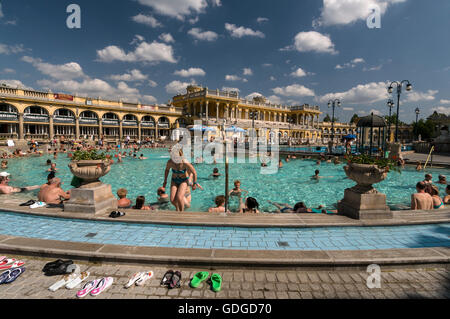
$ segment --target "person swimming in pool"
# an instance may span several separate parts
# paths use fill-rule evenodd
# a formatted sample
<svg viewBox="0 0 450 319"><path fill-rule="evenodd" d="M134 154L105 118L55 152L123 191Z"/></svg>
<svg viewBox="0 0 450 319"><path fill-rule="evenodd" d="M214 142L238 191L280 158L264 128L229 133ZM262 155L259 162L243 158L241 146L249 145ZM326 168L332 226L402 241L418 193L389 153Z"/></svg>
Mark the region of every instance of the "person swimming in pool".
<svg viewBox="0 0 450 319"><path fill-rule="evenodd" d="M175 207L177 211L183 212L185 208L186 204L185 197L187 191L189 187L189 178L192 173L192 189L196 190L198 186L197 179L197 173L194 167L184 158L182 149L177 150L170 150L171 156L166 165L163 187L164 191L166 189L167 181L170 170L172 170L172 175L170 193L170 201Z"/></svg>
<svg viewBox="0 0 450 319"><path fill-rule="evenodd" d="M321 177L320 175L319 177L320 172L319 170L315 170L315 175L312 176L311 179L319 180Z"/></svg>
<svg viewBox="0 0 450 319"><path fill-rule="evenodd" d="M235 188L233 189L229 192L229 196L235 196L240 198L242 197L242 193L244 192L246 193L245 196L247 196L249 192L245 190L241 189L240 190L241 182L238 180L237 179L234 183Z"/></svg>
<svg viewBox="0 0 450 319"><path fill-rule="evenodd" d="M214 168L213 171L213 172L210 176L214 178L218 178L222 175L219 173L219 169L218 168Z"/></svg>

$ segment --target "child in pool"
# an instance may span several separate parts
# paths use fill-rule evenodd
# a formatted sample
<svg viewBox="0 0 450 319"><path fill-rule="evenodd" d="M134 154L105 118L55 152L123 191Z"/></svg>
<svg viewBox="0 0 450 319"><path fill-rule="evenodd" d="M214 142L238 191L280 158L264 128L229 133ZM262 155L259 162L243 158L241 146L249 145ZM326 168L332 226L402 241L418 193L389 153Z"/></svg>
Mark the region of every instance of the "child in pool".
<svg viewBox="0 0 450 319"><path fill-rule="evenodd" d="M229 196L235 196L241 198L242 196L242 192L244 192L246 193L245 197L246 196L248 195L248 191L241 189L240 190L241 182L238 180L237 179L234 183L235 188L233 189L229 192Z"/></svg>
<svg viewBox="0 0 450 319"><path fill-rule="evenodd" d="M158 198L158 203L163 204L169 203L170 201L169 197L166 193L164 188L160 187L162 188L158 188L157 192Z"/></svg>

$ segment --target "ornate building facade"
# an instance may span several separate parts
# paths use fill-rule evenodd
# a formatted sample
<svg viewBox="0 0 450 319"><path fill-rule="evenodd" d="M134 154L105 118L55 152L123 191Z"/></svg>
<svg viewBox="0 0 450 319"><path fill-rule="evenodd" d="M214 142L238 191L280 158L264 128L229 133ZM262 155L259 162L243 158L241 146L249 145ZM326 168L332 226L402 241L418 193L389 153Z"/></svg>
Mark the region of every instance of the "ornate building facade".
<svg viewBox="0 0 450 319"><path fill-rule="evenodd" d="M203 124L211 127L236 126L246 129L279 129L282 138L320 140L321 134L319 119L321 113L318 106L286 106L271 104L262 97L258 97L250 101L240 98L237 92L227 92L192 86L188 87L186 94L174 96L170 105L146 105L121 101L114 101L98 98L90 98L0 86L0 139L47 140L64 136L67 139L91 138L95 140L101 137L112 141L121 140L128 136L133 139L169 137L174 129L191 125L197 120L201 120Z"/></svg>

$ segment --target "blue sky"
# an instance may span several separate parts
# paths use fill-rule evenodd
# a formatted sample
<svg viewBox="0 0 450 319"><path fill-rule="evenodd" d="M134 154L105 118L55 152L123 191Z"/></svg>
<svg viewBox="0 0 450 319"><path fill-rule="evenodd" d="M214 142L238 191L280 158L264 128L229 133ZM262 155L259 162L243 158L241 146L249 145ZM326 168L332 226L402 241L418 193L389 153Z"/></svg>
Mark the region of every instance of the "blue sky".
<svg viewBox="0 0 450 319"><path fill-rule="evenodd" d="M275 103L294 105L306 103L319 105L324 113L328 112L327 103L330 98L341 98L343 108L337 110L337 117L346 121L355 113L366 115L371 112L386 114L387 87L390 81L408 79L414 86L413 92L402 94L401 119L408 122L415 120L414 109L419 106L424 117L436 110L449 114L450 110L450 18L450 0L423 1L419 0L280 0L120 0L116 1L102 0L44 0L38 1L2 0L0 10L0 82L27 87L90 96L141 102L145 104L164 103L190 83L200 84L211 89L236 88L242 97L262 94ZM81 9L81 29L68 29L66 7L72 3L78 4ZM369 29L366 21L375 6L381 11L381 28Z"/></svg>

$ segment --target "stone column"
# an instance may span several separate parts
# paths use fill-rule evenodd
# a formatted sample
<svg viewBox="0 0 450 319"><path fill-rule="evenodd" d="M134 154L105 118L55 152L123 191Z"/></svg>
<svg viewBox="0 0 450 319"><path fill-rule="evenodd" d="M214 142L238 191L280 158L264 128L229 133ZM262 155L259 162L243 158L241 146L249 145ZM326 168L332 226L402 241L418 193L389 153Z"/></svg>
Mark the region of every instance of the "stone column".
<svg viewBox="0 0 450 319"><path fill-rule="evenodd" d="M98 136L99 140L100 140L103 134L103 131L102 120L100 117L99 122L99 129Z"/></svg>
<svg viewBox="0 0 450 319"><path fill-rule="evenodd" d="M159 138L158 125L158 121L156 121L155 126L155 139L158 139Z"/></svg>
<svg viewBox="0 0 450 319"><path fill-rule="evenodd" d="M24 115L23 113L19 113L19 140L23 140L24 138Z"/></svg>
<svg viewBox="0 0 450 319"><path fill-rule="evenodd" d="M77 139L77 141L80 137L80 133L79 118L77 115L75 118L76 129L75 134L75 139Z"/></svg>
<svg viewBox="0 0 450 319"><path fill-rule="evenodd" d="M205 110L206 116L206 120L209 121L209 103L208 101L205 103L206 107L206 112Z"/></svg>
<svg viewBox="0 0 450 319"><path fill-rule="evenodd" d="M50 116L49 119L49 139L53 139L54 135L54 123L53 116Z"/></svg>
<svg viewBox="0 0 450 319"><path fill-rule="evenodd" d="M226 115L225 117L228 121L230 118L230 105L228 104L226 104Z"/></svg>
<svg viewBox="0 0 450 319"><path fill-rule="evenodd" d="M221 104L217 103L216 108L216 117L217 123L219 120L219 105Z"/></svg>

